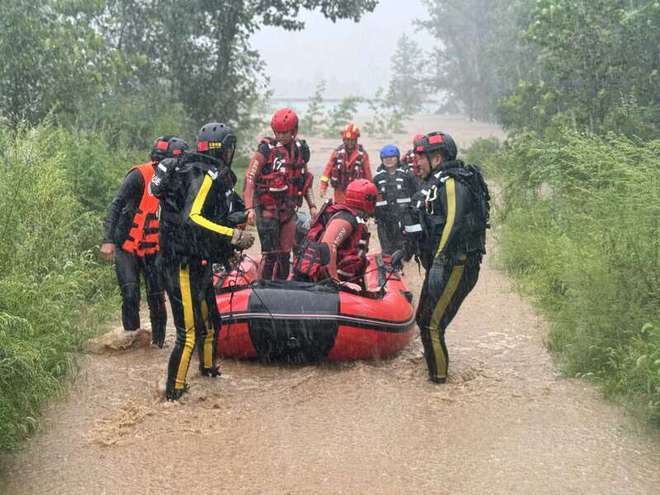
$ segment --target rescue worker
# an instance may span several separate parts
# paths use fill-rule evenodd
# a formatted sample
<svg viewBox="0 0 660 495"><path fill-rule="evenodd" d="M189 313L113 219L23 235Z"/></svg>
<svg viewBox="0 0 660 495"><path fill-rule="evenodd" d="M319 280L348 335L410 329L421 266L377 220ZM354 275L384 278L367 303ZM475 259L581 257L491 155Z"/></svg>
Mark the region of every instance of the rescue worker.
<svg viewBox="0 0 660 495"><path fill-rule="evenodd" d="M416 199L424 234L419 244L421 261L426 271L416 318L421 334L430 380L436 383L446 383L448 367L448 355L445 339L445 332L464 299L476 284L482 258L485 253L485 231L488 226L489 210L489 200L488 189L478 168L456 159L457 149L454 141L448 133L432 132L417 140L414 149L424 182Z"/></svg>
<svg viewBox="0 0 660 495"><path fill-rule="evenodd" d="M399 148L391 144L383 147L380 152L381 164L377 170L373 180L378 190L378 199L376 203L375 216L380 244L382 253L387 256L391 256L395 251L404 249L405 239L404 234L405 228L410 222L405 219L410 215L412 199L417 189L415 178L401 166Z"/></svg>
<svg viewBox="0 0 660 495"><path fill-rule="evenodd" d="M276 136L263 138L248 167L245 185L245 203L248 214L247 220L249 225L257 225L262 252L262 276L264 280L288 278L290 271L290 259L295 237L297 217L296 213L305 198L312 216L317 212L312 188L313 176L308 170L308 163L310 156L309 148L305 141L297 139L298 127L298 118L295 112L287 107L274 112L271 122L271 128Z"/></svg>
<svg viewBox="0 0 660 495"><path fill-rule="evenodd" d="M329 183L334 188L334 203L342 203L347 186L354 180L362 178L372 181L372 174L368 154L358 142L360 135L360 130L354 123L348 123L340 134L343 142L337 149L333 151L326 165L321 179L320 190L321 199L325 197Z"/></svg>
<svg viewBox="0 0 660 495"><path fill-rule="evenodd" d="M420 172L419 168L414 151L414 143L423 137L423 134L418 134L413 137L413 148L409 149L408 151L401 160L401 161L405 168L411 172L418 181L420 181Z"/></svg>
<svg viewBox="0 0 660 495"><path fill-rule="evenodd" d="M181 154L188 147L185 142L173 136L161 136L155 140L150 156L151 161L132 167L128 172L111 204L104 223L104 238L101 247L101 255L108 261L115 260L115 268L122 299L122 323L125 331L133 332L140 328L140 273L144 279L152 331L152 343L162 348L164 343L167 318L162 279L156 265L156 256L159 249L159 227L158 216L159 200L149 191L149 184L157 166L163 159Z"/></svg>
<svg viewBox="0 0 660 495"><path fill-rule="evenodd" d="M294 275L297 280L317 282L328 280L332 280L339 284L348 286L355 290L365 289L363 278L367 263L367 255L370 234L367 227L368 217L374 214L377 191L375 185L367 179L357 179L349 184L342 203L326 202L318 216L313 220L308 233L300 248L300 253L294 264Z"/></svg>
<svg viewBox="0 0 660 495"><path fill-rule="evenodd" d="M161 199L162 264L177 333L176 342L169 361L166 388L166 399L178 400L187 389L186 377L195 344L198 348L200 373L204 376L219 376L215 353L215 339L219 318L212 288L212 262L225 254L227 238L238 249L247 249L253 244L254 236L239 229L220 224L227 217L229 205L226 194L233 188L235 177L230 169L236 145L236 138L232 128L222 123L208 123L201 128L197 136L196 153L187 153L180 158L161 161L151 183L153 192Z"/></svg>

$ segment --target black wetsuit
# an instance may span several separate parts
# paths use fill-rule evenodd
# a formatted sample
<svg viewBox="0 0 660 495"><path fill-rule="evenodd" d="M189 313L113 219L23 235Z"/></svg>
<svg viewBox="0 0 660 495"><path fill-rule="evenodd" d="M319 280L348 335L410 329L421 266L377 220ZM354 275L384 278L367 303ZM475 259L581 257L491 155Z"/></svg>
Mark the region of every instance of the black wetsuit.
<svg viewBox="0 0 660 495"><path fill-rule="evenodd" d="M485 225L478 225L475 219L477 205L471 192L463 180L457 178L465 169L460 161L445 162L425 180L415 198L415 202L419 209L424 234L419 243L420 249L418 253L426 272L416 316L417 323L420 329L430 380L441 383L446 380L448 367L448 355L445 339L445 331L465 298L477 282L482 257L485 252Z"/></svg>
<svg viewBox="0 0 660 495"><path fill-rule="evenodd" d="M210 157L197 155L174 161L163 161L152 181L152 191L161 201L161 264L166 275L166 284L177 331L177 339L169 361L166 394L169 399L178 399L185 390L187 370L196 344L199 352L200 373L215 377L218 373L216 365L216 334L219 323L212 282L212 264L216 261L221 261L228 255L233 229L219 223L226 219L229 208L228 196L235 182L235 176L223 163Z"/></svg>
<svg viewBox="0 0 660 495"><path fill-rule="evenodd" d="M121 247L127 238L144 191L144 180L139 170L133 169L125 177L109 208L104 224L104 236L103 243L115 243L115 267L122 298L122 322L125 330L132 331L140 328L140 288L139 281L141 273L145 281L146 291L152 329L152 339L154 343L162 347L164 341L167 318L163 287L163 281L159 271L156 266L156 254L141 256L124 251Z"/></svg>

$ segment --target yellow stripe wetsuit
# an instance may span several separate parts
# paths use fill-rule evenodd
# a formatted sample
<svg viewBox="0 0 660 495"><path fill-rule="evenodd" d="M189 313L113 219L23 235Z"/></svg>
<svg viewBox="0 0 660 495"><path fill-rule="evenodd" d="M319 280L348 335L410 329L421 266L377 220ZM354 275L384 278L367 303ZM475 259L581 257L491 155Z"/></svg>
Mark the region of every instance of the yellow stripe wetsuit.
<svg viewBox="0 0 660 495"><path fill-rule="evenodd" d="M233 184L226 184L226 177L219 174L216 168L205 163L188 164L185 179L180 182L186 190L179 196L185 199L180 212L182 223L176 228L185 233L185 250L164 270L177 334L176 342L169 361L166 392L168 399L177 400L185 391L187 373L194 348L198 348L201 374L217 376L215 345L218 322L212 280L212 260L221 253L213 251L219 246L228 246L228 243L216 243L218 239L231 239L234 230L214 220L225 216L227 207L226 194Z"/></svg>
<svg viewBox="0 0 660 495"><path fill-rule="evenodd" d="M470 193L466 186L451 176L443 175L441 168L422 187L426 194L426 199L423 213L432 219L430 224L438 226L425 244L426 273L416 317L419 326L430 378L433 382L446 382L449 361L445 338L445 330L456 314L462 302L475 285L478 278L481 254L465 254L462 240L467 214L473 206ZM451 166L451 162L441 166Z"/></svg>

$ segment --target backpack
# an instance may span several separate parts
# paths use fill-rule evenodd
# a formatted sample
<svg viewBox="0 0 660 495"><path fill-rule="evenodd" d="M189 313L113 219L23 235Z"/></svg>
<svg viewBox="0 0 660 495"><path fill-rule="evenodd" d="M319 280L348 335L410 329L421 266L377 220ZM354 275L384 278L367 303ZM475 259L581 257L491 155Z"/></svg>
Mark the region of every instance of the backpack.
<svg viewBox="0 0 660 495"><path fill-rule="evenodd" d="M475 165L467 165L459 167L452 167L443 171L443 175L452 177L466 186L470 193L473 200L473 210L467 215L466 238L466 247L468 252L473 252L478 251L485 255L485 231L490 228L490 196L488 187L479 167Z"/></svg>

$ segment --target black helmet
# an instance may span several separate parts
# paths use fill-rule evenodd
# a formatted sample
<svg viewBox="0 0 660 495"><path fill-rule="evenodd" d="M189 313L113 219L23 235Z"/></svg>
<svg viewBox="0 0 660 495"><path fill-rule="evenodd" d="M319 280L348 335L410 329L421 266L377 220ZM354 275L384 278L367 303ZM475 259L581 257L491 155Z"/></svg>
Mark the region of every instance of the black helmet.
<svg viewBox="0 0 660 495"><path fill-rule="evenodd" d="M212 122L204 125L197 134L197 151L206 155L223 160L228 166L231 165L236 144L236 137L234 132L231 127L223 123Z"/></svg>
<svg viewBox="0 0 660 495"><path fill-rule="evenodd" d="M151 160L155 162L159 162L164 159L178 156L188 149L188 145L182 139L172 136L167 135L158 137L153 144L150 156Z"/></svg>
<svg viewBox="0 0 660 495"><path fill-rule="evenodd" d="M448 161L456 159L457 153L457 147L455 142L449 134L438 131L434 131L423 136L414 142L414 152L417 154L424 154L429 155L437 152L441 152L444 160Z"/></svg>

